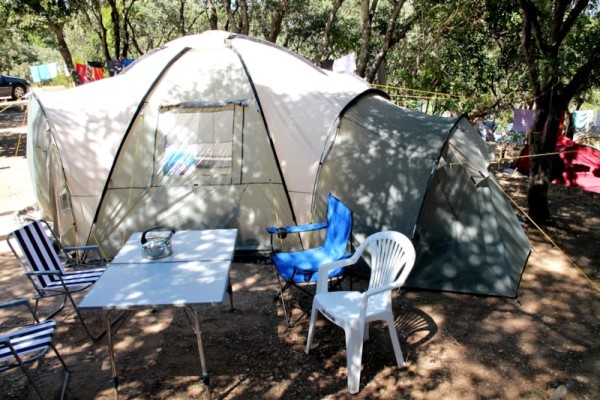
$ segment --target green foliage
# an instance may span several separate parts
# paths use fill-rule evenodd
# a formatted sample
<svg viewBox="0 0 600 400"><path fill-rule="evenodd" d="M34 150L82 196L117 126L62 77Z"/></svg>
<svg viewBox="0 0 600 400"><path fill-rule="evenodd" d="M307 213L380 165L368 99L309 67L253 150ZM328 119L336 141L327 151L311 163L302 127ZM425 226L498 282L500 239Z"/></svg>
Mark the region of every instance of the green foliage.
<svg viewBox="0 0 600 400"><path fill-rule="evenodd" d="M392 94L399 104L439 113L450 111L456 114L466 112L475 117L508 119L513 108L532 104L531 86L523 55L521 33L522 17L514 0L415 0L407 1L394 29L398 33L410 17L417 20L405 37L391 49L385 60L386 83L396 88ZM29 66L51 62L62 62L55 35L49 28L50 23L62 26L74 62L84 63L90 60L106 61L99 33L100 26L91 12L92 0L15 0L0 2L0 10L6 17L0 24L3 34L0 38L0 49L3 55L0 64L1 71L28 77ZM128 38L128 55L134 58L183 34L200 33L208 28L208 16L205 2L186 0L119 0L121 40ZM312 60L319 55L333 0L288 0L278 42ZM362 0L345 0L337 14L323 58L333 59L360 50L362 30ZM560 68L566 80L587 57L600 36L600 21L595 6L590 6L590 11L577 21L576 25L567 37L559 59ZM281 4L279 0L248 0L250 36L268 38L273 19ZM374 14L369 59L373 59L381 46L395 1L380 1ZM109 51L114 52L115 38L107 0L99 0ZM593 69L588 78L589 84L578 93L578 101L598 103L587 89L600 86L598 69ZM222 1L214 0L220 30L230 26ZM535 0L542 16L549 16L552 11L550 1ZM231 1L236 18L240 18L239 2ZM125 11L129 11L127 25L123 19ZM545 23L542 27L545 33L549 28ZM405 88L421 90L417 92Z"/></svg>

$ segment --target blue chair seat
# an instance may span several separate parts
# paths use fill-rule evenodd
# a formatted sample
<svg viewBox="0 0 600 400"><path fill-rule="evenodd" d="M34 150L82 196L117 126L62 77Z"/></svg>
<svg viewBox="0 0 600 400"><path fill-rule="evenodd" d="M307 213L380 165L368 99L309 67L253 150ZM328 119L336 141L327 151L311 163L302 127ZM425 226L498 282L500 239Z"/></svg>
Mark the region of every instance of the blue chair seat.
<svg viewBox="0 0 600 400"><path fill-rule="evenodd" d="M295 283L316 283L318 268L322 263L326 263L350 257L351 253L346 253L341 256L331 254L330 250L321 247L301 251L282 253L276 253L271 257L278 271L281 276L287 277L286 281L291 281ZM342 275L345 271L345 267L329 271L329 279Z"/></svg>

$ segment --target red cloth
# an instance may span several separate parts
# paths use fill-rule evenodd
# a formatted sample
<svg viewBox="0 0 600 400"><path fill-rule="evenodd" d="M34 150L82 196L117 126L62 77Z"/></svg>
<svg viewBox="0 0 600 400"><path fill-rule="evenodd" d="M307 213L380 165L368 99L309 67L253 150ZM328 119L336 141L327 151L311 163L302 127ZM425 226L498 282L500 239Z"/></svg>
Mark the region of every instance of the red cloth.
<svg viewBox="0 0 600 400"><path fill-rule="evenodd" d="M562 161L552 183L568 186L577 186L587 191L600 193L600 151L588 146L576 143L563 135L559 135L556 146L556 151L561 153L558 156ZM520 158L513 163L513 168L517 169L522 173L528 174L530 169L529 146L527 146L521 151Z"/></svg>
<svg viewBox="0 0 600 400"><path fill-rule="evenodd" d="M557 141L556 151L560 151L559 157L563 160L563 169L560 174L552 183L561 184L567 186L577 186L587 191L600 193L600 152L592 147L587 146L575 143L570 139L561 135Z"/></svg>
<svg viewBox="0 0 600 400"><path fill-rule="evenodd" d="M81 64L76 64L76 70L78 74L84 83L90 82L104 78L104 68L91 67L87 65Z"/></svg>

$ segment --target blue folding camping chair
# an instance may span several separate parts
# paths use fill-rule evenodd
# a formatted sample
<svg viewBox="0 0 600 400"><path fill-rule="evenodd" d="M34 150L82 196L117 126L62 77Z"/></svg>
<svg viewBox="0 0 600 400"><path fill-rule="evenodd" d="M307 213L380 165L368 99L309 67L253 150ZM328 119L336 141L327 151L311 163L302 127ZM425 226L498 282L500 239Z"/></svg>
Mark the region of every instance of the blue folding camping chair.
<svg viewBox="0 0 600 400"><path fill-rule="evenodd" d="M266 227L267 231L271 236L271 243L273 248L273 236L283 239L290 234L326 229L325 238L321 246L304 250L288 252L272 252L271 258L276 269L280 292L277 297L281 299L287 326L291 327L308 312L304 311L296 320L292 321L292 308L290 302L290 310L286 305L284 293L292 287L296 287L312 297L312 293L303 286L310 285L316 285L319 265L347 258L352 254L348 252L352 226L352 211L341 201L329 193L328 197L327 221L304 225L276 227ZM328 276L330 282L340 283L346 271L346 267L331 270Z"/></svg>

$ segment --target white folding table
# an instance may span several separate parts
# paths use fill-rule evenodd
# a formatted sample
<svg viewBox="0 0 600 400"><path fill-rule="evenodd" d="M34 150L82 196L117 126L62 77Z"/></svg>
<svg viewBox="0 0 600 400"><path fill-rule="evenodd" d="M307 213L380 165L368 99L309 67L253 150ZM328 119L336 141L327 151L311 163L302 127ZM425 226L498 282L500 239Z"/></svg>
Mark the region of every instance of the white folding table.
<svg viewBox="0 0 600 400"><path fill-rule="evenodd" d="M229 275L237 233L236 229L221 229L201 231L177 231L172 239L173 255L157 260L149 260L142 256L140 241L141 233L134 233L116 256L102 276L78 305L78 309L101 309L106 311L107 337L115 395L118 396L118 381L109 313L115 310L128 310L183 307L193 321L193 329L196 335L202 371L201 379L207 388L207 392L210 398L209 379L203 350L198 313L192 307L203 304L219 303L224 300L225 292L229 289L232 295Z"/></svg>

